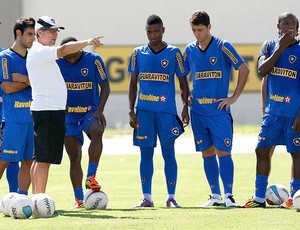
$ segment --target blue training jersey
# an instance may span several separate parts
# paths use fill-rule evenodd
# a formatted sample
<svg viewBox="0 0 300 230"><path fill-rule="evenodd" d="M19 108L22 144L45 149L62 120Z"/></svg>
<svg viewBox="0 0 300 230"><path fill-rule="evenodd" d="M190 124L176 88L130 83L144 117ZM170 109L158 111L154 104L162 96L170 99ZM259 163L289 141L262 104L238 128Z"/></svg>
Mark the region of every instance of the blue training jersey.
<svg viewBox="0 0 300 230"><path fill-rule="evenodd" d="M173 114L177 114L175 98L175 80L174 78L175 72L177 77L185 77L187 74L186 67L183 61L182 53L179 48L168 44L165 48L158 52L154 52L148 45L145 45L135 48L132 53L128 67L128 71L131 73L138 74L139 84L140 86L137 104L137 109L146 110L166 112Z"/></svg>
<svg viewBox="0 0 300 230"><path fill-rule="evenodd" d="M298 71L300 74L300 45L299 40L297 43L285 49L277 61L274 66L268 74L267 83L267 91L266 112L279 116L290 117L295 117L300 110L300 77L298 77ZM267 58L273 54L278 45L279 39L272 39L274 40L265 41L262 45L260 52L260 56L266 56Z"/></svg>
<svg viewBox="0 0 300 230"><path fill-rule="evenodd" d="M191 107L191 110L201 115L211 116L224 114L225 113L230 113L230 108L227 112L224 107L221 111L217 108L219 104L218 99L223 98L227 98L228 94L231 74L231 69L232 65L236 70L244 61L230 42L220 39L216 37L212 37L211 42L204 51L200 49L196 40L186 46L184 56L187 63L188 69L190 71L193 85L192 93L193 99Z"/></svg>
<svg viewBox="0 0 300 230"><path fill-rule="evenodd" d="M7 94L3 92L3 108L2 116L3 114L2 120L6 122L23 123L32 123L32 119L30 113L30 105L32 100L31 87L26 87L26 88L18 92ZM0 82L12 82L12 73L19 73L28 76L26 65L26 60L27 54L24 58L17 53L10 49L6 49L0 53L1 65L0 70Z"/></svg>
<svg viewBox="0 0 300 230"><path fill-rule="evenodd" d="M105 66L101 57L97 54L91 53L93 52L82 51L82 55L80 59L75 64L71 64L63 58L60 58L57 62L60 68L60 70L65 81L68 93L67 98L67 115L69 120L76 121L84 116L88 111L96 109L99 105L100 98L100 94L99 85L108 80L108 75Z"/></svg>

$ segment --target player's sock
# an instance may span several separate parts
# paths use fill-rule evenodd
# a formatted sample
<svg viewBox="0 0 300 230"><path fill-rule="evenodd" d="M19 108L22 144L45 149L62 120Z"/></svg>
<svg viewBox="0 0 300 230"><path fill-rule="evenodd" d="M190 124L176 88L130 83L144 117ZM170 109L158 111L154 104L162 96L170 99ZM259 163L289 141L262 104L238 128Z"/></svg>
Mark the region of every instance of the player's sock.
<svg viewBox="0 0 300 230"><path fill-rule="evenodd" d="M148 193L144 193L143 195L144 199L147 199L148 201L152 201L152 195Z"/></svg>
<svg viewBox="0 0 300 230"><path fill-rule="evenodd" d="M174 141L168 145L161 146L163 158L164 158L164 171L165 173L167 186L168 194L175 194L177 178L177 170L178 172L177 164L175 156L174 143Z"/></svg>
<svg viewBox="0 0 300 230"><path fill-rule="evenodd" d="M78 201L83 201L84 197L83 188L74 188L73 190L75 198L76 199L80 200Z"/></svg>
<svg viewBox="0 0 300 230"><path fill-rule="evenodd" d="M18 190L18 192L16 193L24 195L28 195L28 191L22 190Z"/></svg>
<svg viewBox="0 0 300 230"><path fill-rule="evenodd" d="M9 192L17 192L18 190L18 181L19 167L19 163L17 162L11 162L6 169L6 175L9 187Z"/></svg>
<svg viewBox="0 0 300 230"><path fill-rule="evenodd" d="M212 194L221 194L220 190L219 181L219 168L218 163L216 157L216 155L213 156L205 157L203 157L204 170L206 175L206 177L208 182L211 189Z"/></svg>
<svg viewBox="0 0 300 230"><path fill-rule="evenodd" d="M88 165L87 178L92 177L90 176L96 175L97 169L98 169L98 165L97 163L89 162Z"/></svg>
<svg viewBox="0 0 300 230"><path fill-rule="evenodd" d="M300 189L300 179L294 179L290 181L290 198L293 198L294 194Z"/></svg>
<svg viewBox="0 0 300 230"><path fill-rule="evenodd" d="M154 169L153 164L153 160L154 148L152 147L141 147L140 150L141 154L140 167L140 175L142 187L143 194L151 194L152 186L152 178Z"/></svg>
<svg viewBox="0 0 300 230"><path fill-rule="evenodd" d="M255 193L254 200L258 202L263 203L265 200L265 196L267 188L268 182L268 177L263 175L256 175L255 188Z"/></svg>
<svg viewBox="0 0 300 230"><path fill-rule="evenodd" d="M175 200L175 194L168 194L167 199L165 200L171 199L171 198Z"/></svg>
<svg viewBox="0 0 300 230"><path fill-rule="evenodd" d="M233 181L234 173L234 166L231 154L228 155L219 157L220 175L221 178L224 186L224 193L227 194L232 194Z"/></svg>

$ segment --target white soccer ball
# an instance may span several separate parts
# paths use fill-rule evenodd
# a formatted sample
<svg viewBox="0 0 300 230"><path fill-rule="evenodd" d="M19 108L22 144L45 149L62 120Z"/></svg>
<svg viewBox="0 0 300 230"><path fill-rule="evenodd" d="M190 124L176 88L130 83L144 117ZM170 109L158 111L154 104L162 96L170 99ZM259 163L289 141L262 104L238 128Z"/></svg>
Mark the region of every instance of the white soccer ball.
<svg viewBox="0 0 300 230"><path fill-rule="evenodd" d="M38 193L40 194L35 194L32 198L32 199L34 206L33 217L38 218L47 218L52 217L55 211L55 203L53 199L48 195L44 193Z"/></svg>
<svg viewBox="0 0 300 230"><path fill-rule="evenodd" d="M289 194L288 190L282 185L280 184L274 184L270 186L269 186L266 191L266 200L269 205L280 205L284 202L289 198Z"/></svg>
<svg viewBox="0 0 300 230"><path fill-rule="evenodd" d="M9 201L18 193L14 192L12 192L7 194L2 198L1 202L0 207L1 212L6 216L9 216L8 207Z"/></svg>
<svg viewBox="0 0 300 230"><path fill-rule="evenodd" d="M28 219L32 214L34 209L32 200L27 196L26 195L16 194L18 195L14 195L10 200L8 205L8 209L9 215L15 219Z"/></svg>
<svg viewBox="0 0 300 230"><path fill-rule="evenodd" d="M88 191L87 191L84 197L84 198L83 202L86 209L106 209L106 208L108 204L108 198L106 194L102 191L98 190L90 190Z"/></svg>
<svg viewBox="0 0 300 230"><path fill-rule="evenodd" d="M299 212L300 210L300 190L299 190L294 194L293 199L293 205L295 209Z"/></svg>

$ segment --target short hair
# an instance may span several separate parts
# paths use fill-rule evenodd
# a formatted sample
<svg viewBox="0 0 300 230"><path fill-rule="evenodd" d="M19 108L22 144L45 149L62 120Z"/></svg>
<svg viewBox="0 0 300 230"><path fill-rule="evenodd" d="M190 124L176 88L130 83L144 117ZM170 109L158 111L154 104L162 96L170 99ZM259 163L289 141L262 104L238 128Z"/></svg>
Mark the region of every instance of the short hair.
<svg viewBox="0 0 300 230"><path fill-rule="evenodd" d="M190 19L190 23L194 25L201 25L199 24L206 26L208 26L210 23L210 18L208 14L206 13L208 12L197 10L199 11L195 11L192 15Z"/></svg>
<svg viewBox="0 0 300 230"><path fill-rule="evenodd" d="M64 38L61 42L60 45L63 45L69 42L73 42L71 41L75 42L79 41L74 37L68 37Z"/></svg>
<svg viewBox="0 0 300 230"><path fill-rule="evenodd" d="M280 23L283 19L284 18L289 17L287 16L291 16L295 18L296 20L297 25L296 23L296 28L298 31L299 27L299 22L298 18L292 13L286 12L281 14L280 14L278 18L278 23Z"/></svg>
<svg viewBox="0 0 300 230"><path fill-rule="evenodd" d="M152 14L154 15L150 15L147 20L147 25L161 24L159 25L163 26L163 22L161 18L159 16Z"/></svg>
<svg viewBox="0 0 300 230"><path fill-rule="evenodd" d="M14 36L15 40L17 36L16 33L17 30L20 30L22 35L23 35L23 34L25 30L25 29L29 28L33 28L34 30L35 26L35 20L31 17L22 17L16 21L13 29Z"/></svg>

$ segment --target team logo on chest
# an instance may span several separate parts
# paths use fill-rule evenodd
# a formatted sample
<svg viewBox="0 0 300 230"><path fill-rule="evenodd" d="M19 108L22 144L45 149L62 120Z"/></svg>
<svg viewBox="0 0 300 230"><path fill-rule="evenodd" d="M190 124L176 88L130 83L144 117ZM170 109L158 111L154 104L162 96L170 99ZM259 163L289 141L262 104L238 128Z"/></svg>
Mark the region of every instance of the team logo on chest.
<svg viewBox="0 0 300 230"><path fill-rule="evenodd" d="M167 67L167 66L169 62L168 60L164 59L162 60L161 61L162 68L163 66L164 68Z"/></svg>
<svg viewBox="0 0 300 230"><path fill-rule="evenodd" d="M290 55L289 57L289 61L292 65L296 60L297 59L295 55Z"/></svg>
<svg viewBox="0 0 300 230"><path fill-rule="evenodd" d="M217 58L215 57L210 57L210 63L213 65L215 65L217 61Z"/></svg>
<svg viewBox="0 0 300 230"><path fill-rule="evenodd" d="M88 74L88 69L87 68L83 68L81 69L81 73L83 76L87 76Z"/></svg>

